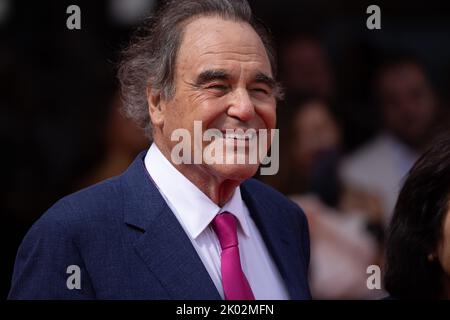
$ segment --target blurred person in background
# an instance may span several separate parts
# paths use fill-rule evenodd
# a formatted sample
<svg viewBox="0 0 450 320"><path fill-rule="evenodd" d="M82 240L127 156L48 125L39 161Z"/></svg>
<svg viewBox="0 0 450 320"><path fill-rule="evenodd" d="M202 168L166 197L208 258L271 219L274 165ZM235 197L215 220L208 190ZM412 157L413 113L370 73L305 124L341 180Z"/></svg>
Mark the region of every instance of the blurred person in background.
<svg viewBox="0 0 450 320"><path fill-rule="evenodd" d="M403 55L395 55L387 59L379 66L374 83L376 100L381 115L382 129L376 137L344 160L340 172L342 180L348 190L353 194L352 201L357 202L361 191L371 195L373 202L382 208L379 220L385 228L389 222L392 212L401 184L402 179L411 167L418 156L422 152L436 132L439 110L437 97L422 65L414 57Z"/></svg>
<svg viewBox="0 0 450 320"><path fill-rule="evenodd" d="M313 95L327 99L333 98L334 94L335 81L333 73L328 57L320 40L313 35L299 34L286 39L281 46L280 61L280 76L284 84L289 91L297 94L308 95Z"/></svg>
<svg viewBox="0 0 450 320"><path fill-rule="evenodd" d="M380 251L375 236L368 231L369 214L350 207L343 201L344 193L338 175L338 167L341 156L342 135L340 127L331 110L329 103L316 96L300 96L290 95L280 110L280 154L281 158L280 173L275 177L268 177L268 182L302 206L308 218L311 235L311 256L310 283L312 294L315 299L367 299L380 296L380 292L372 292L367 289L366 282L367 277L366 270L369 265L379 262Z"/></svg>
<svg viewBox="0 0 450 320"><path fill-rule="evenodd" d="M284 194L295 193L303 193L312 189L321 196L321 200L334 207L337 202L337 196L338 185L336 171L340 151L341 139L340 128L334 117L326 100L314 95L303 95L289 94L279 109L279 123L282 152L284 166L280 166L280 179L276 179L279 183L278 187Z"/></svg>
<svg viewBox="0 0 450 320"><path fill-rule="evenodd" d="M386 288L393 299L450 299L450 132L441 138L435 141L430 148L413 166L400 192L388 233L388 239L386 247L386 269L385 280Z"/></svg>
<svg viewBox="0 0 450 320"><path fill-rule="evenodd" d="M102 134L104 149L102 158L86 174L82 175L80 179L76 181L76 189L81 189L122 173L132 162L138 153L149 146L149 141L142 130L137 126L135 122L125 116L119 94L117 94L111 99L110 111L105 116L105 123Z"/></svg>

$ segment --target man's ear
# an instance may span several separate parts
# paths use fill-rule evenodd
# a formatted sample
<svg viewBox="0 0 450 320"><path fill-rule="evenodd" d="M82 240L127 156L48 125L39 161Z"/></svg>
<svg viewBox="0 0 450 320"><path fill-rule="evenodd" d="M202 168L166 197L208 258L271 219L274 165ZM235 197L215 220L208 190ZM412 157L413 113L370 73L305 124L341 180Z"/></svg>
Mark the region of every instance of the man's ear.
<svg viewBox="0 0 450 320"><path fill-rule="evenodd" d="M165 104L162 98L161 91L157 90L152 90L149 86L147 89L147 95L148 109L151 121L154 127L159 126L157 127L164 125L165 109Z"/></svg>

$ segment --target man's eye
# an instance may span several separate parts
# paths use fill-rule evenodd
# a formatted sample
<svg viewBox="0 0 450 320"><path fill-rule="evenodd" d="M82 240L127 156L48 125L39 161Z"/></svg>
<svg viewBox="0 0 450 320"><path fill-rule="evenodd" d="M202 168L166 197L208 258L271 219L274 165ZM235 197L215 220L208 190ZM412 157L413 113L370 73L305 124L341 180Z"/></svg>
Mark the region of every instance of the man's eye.
<svg viewBox="0 0 450 320"><path fill-rule="evenodd" d="M216 90L225 91L229 88L227 86L223 85L210 85L212 86L208 86L207 89L211 89Z"/></svg>
<svg viewBox="0 0 450 320"><path fill-rule="evenodd" d="M252 91L254 92L266 94L269 94L268 90L267 90L263 88L253 88Z"/></svg>

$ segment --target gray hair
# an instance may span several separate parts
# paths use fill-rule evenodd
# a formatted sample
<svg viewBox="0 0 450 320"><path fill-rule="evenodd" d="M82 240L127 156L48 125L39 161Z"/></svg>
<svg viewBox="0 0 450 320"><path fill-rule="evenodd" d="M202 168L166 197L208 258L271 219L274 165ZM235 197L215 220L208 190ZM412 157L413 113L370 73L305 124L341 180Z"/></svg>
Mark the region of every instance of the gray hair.
<svg viewBox="0 0 450 320"><path fill-rule="evenodd" d="M143 128L147 137L152 138L152 127L148 109L147 94L148 87L160 92L165 98L170 99L175 94L174 77L177 54L183 35L183 29L189 20L197 16L218 16L224 19L245 22L251 25L260 37L264 45L272 67L272 72L276 77L276 57L270 34L263 24L254 18L250 7L246 0L168 0L155 15L146 19L141 27L137 29L129 45L122 53L122 57L118 72L125 114Z"/></svg>

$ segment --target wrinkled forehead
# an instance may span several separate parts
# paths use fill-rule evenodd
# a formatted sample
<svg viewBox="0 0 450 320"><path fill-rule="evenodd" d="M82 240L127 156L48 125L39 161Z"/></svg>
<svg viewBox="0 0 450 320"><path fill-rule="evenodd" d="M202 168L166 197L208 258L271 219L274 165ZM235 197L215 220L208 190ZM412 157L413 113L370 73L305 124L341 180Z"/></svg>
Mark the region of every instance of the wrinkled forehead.
<svg viewBox="0 0 450 320"><path fill-rule="evenodd" d="M189 22L184 29L184 33L179 50L177 60L177 70L183 72L200 72L206 68L215 69L213 68L230 69L243 68L250 73L255 72L261 72L271 76L272 70L268 56L264 45L261 39L254 29L248 23L229 20L225 20L219 17L201 17Z"/></svg>

